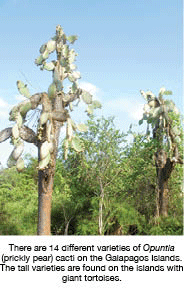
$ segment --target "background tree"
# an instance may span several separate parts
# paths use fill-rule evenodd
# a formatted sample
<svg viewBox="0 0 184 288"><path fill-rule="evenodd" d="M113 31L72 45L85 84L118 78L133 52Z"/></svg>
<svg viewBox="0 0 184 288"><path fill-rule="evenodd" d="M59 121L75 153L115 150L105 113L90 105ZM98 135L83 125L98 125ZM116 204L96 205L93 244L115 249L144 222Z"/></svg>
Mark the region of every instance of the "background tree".
<svg viewBox="0 0 184 288"><path fill-rule="evenodd" d="M37 224L37 189L37 181L33 178L31 173L30 168L26 169L21 173L17 173L16 169L17 168L14 167L0 171L0 235L32 235L36 234Z"/></svg>
<svg viewBox="0 0 184 288"><path fill-rule="evenodd" d="M155 184L156 172L154 167L153 156L153 152L155 148L153 142L148 140L146 135L136 133L129 129L128 133L129 137L133 137L133 141L130 142L127 146L125 152L125 156L122 163L123 167L122 178L123 178L122 193L124 194L124 198L131 206L136 207L137 211L142 215L144 215L146 221L149 222L156 208L155 203Z"/></svg>
<svg viewBox="0 0 184 288"><path fill-rule="evenodd" d="M124 133L120 133L120 131L116 130L113 122L113 118L106 119L103 117L100 119L88 121L89 131L83 135L85 146L85 150L83 153L83 162L84 168L86 175L85 179L91 183L90 185L93 189L94 193L98 200L98 229L99 235L103 235L108 228L108 221L111 209L111 205L109 205L110 199L116 197L115 192L111 194L112 190L112 185L115 185L116 180L118 175L122 172L122 168L120 165L122 157L123 151L121 145L126 141Z"/></svg>
<svg viewBox="0 0 184 288"><path fill-rule="evenodd" d="M67 37L59 24L56 28L56 33L54 37L46 43L41 46L39 56L35 61L36 65L40 66L41 70L47 70L52 72L52 82L49 87L47 92L38 93L31 95L27 86L21 81L17 81L17 86L20 93L28 99L15 106L10 112L10 120L15 122L14 126L7 128L0 132L0 142L4 141L11 137L12 144L14 145L14 149L11 154L8 160L8 167L16 166L18 171L22 171L24 167L24 162L21 156L24 149L24 141L31 143L37 146L38 150L38 205L38 235L50 235L51 204L55 171L60 129L62 125L66 122L65 158L67 155L67 151L69 146L79 152L83 151L83 145L81 140L74 134L77 129L81 131L87 130L84 124L77 125L70 119L70 113L73 109L72 102L82 100L88 105L86 110L88 114L92 114L93 109L101 107L100 102L92 100L92 96L87 92L79 88L78 81L80 77L80 72L76 71L76 66L74 62L77 54L74 49L70 49L70 44L73 44L78 37L74 35ZM36 131L24 124L29 119L28 115L30 110L37 110L38 123ZM71 87L66 94L63 89L63 82L66 78L72 83ZM57 59L50 62L46 61L55 50Z"/></svg>
<svg viewBox="0 0 184 288"><path fill-rule="evenodd" d="M77 217L78 221L77 226L76 233L83 234L97 234L101 235L108 234L123 234L128 233L129 225L139 221L138 212L125 201L126 192L122 190L124 186L124 179L122 176L124 173L124 164L126 141L126 135L115 128L113 117L106 119L104 117L96 119L92 116L91 119L87 121L88 131L80 134L79 137L82 137L85 147L84 151L79 155L74 152L76 151L70 151L67 162L64 163L65 171L68 171L72 180L71 185L75 187L77 196L81 195L79 202L83 204L83 210Z"/></svg>
<svg viewBox="0 0 184 288"><path fill-rule="evenodd" d="M141 91L142 95L147 102L144 107L144 112L143 119L139 121L139 124L142 124L144 119L145 121L146 119L148 126L147 130L148 138L150 133L149 128L151 124L152 134L152 140L154 141L156 149L154 156L155 156L156 176L157 181L156 190L156 217L163 216L168 216L168 181L174 168L177 163L182 164L184 163L180 154L180 144L183 138L180 120L180 116L178 111L173 101L171 100L165 100L162 96L172 94L172 92L168 91L164 88L161 88L157 97L150 91L147 92Z"/></svg>
<svg viewBox="0 0 184 288"><path fill-rule="evenodd" d="M72 183L71 174L65 168L63 162L63 158L61 159L57 159L56 166L56 170L54 184L54 194L52 216L52 223L51 228L52 234L68 235L73 233L72 229L69 230L70 225L71 221L75 221L78 213L81 213L81 207L83 206L82 195L80 197L80 191L75 192L75 187L70 184Z"/></svg>
<svg viewBox="0 0 184 288"><path fill-rule="evenodd" d="M96 153L98 145L97 139L105 139L104 148L112 147L113 153L106 151L110 158L111 163L108 164L105 173L106 179L102 178L104 186L104 199L102 209L102 232L106 235L183 235L183 196L182 191L183 173L181 165L176 165L169 179L168 186L169 191L168 208L168 217L158 217L155 221L156 199L155 191L156 183L156 170L153 155L157 148L154 139L148 139L147 135L139 134L130 130L126 134L133 136L133 141L130 141L130 136L128 136L129 141L123 142L127 139L126 135L117 130L111 118L108 125L109 119L98 119L94 118L89 120L92 124L86 123L88 126L88 131L78 135L85 138L84 145L87 148L82 153L78 153L74 150L70 148L68 154L68 160L63 160L64 148L59 149L59 153L56 163L56 167L54 181L54 190L52 196L51 231L52 235L99 235L99 220L100 186L97 177L99 173L95 171L98 167L92 165L98 159ZM26 169L21 173L17 172L15 167L0 170L0 234L7 235L35 235L37 228L37 202L38 196L37 189L38 175L36 167L38 166L37 159L32 157L24 157L26 165ZM104 162L107 161L105 157L107 155L101 153L104 157ZM104 165L101 157L99 163ZM112 136L116 141L110 141ZM178 149L182 149L182 142ZM107 129L104 129L104 122ZM96 135L95 139L92 135Z"/></svg>

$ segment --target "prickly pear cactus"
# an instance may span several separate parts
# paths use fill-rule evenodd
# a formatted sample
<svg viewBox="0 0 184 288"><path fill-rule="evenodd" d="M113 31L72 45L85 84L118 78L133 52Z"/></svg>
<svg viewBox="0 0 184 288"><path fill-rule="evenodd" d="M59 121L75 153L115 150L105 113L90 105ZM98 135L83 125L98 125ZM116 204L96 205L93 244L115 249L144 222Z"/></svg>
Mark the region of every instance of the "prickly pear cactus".
<svg viewBox="0 0 184 288"><path fill-rule="evenodd" d="M14 148L8 160L8 167L16 166L18 171L22 171L24 168L24 162L22 158L22 154L24 149L24 141L35 144L40 149L40 153L38 169L43 170L47 168L51 163L51 157L57 147L56 146L56 123L62 125L66 122L65 156L66 159L69 146L79 152L83 151L84 147L82 142L76 135L76 130L87 132L87 126L84 124L75 124L70 116L70 112L73 111L73 107L72 102L77 100L78 102L83 101L87 106L86 111L88 115L92 114L94 109L101 108L100 102L94 101L92 96L89 92L82 90L79 86L78 81L81 77L80 73L77 69L75 62L77 54L73 48L71 47L77 39L77 35L66 36L61 26L59 24L56 28L56 33L48 42L41 45L39 52L40 52L39 56L36 58L35 63L41 70L45 70L52 73L52 81L49 86L47 92L31 94L26 84L19 80L17 82L17 86L19 93L27 98L11 109L9 120L14 122L13 127L7 128L0 132L0 143L10 138ZM41 106L41 110L36 131L26 125L29 112ZM63 92L63 81L67 78L72 83L67 93ZM55 52L56 54L56 60L49 61L49 56Z"/></svg>
<svg viewBox="0 0 184 288"><path fill-rule="evenodd" d="M139 125L141 125L145 119L148 125L147 134L150 135L149 128L150 124L153 131L153 139L156 139L162 146L168 152L171 157L173 155L173 151L175 151L177 146L181 140L180 136L181 130L175 124L174 126L171 117L172 113L179 116L179 112L172 100L164 99L163 96L166 95L170 95L173 93L169 90L167 90L163 86L159 91L158 96L156 96L150 91L145 92L142 90L140 91L143 97L147 102L144 106L143 118L139 121Z"/></svg>

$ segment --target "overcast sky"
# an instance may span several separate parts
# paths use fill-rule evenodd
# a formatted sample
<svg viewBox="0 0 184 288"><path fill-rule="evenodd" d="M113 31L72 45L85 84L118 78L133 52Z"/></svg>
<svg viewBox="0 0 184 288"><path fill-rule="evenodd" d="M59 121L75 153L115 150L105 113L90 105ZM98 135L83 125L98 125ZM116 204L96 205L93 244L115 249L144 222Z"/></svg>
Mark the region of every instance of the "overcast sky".
<svg viewBox="0 0 184 288"><path fill-rule="evenodd" d="M17 103L19 99L16 84L17 80L28 81L32 84L31 93L46 91L51 81L51 74L47 71L41 71L34 63L35 58L39 55L39 48L55 34L55 28L57 24L61 25L67 35L77 34L79 38L75 43L74 48L79 55L76 63L82 76L81 86L91 91L97 99L101 101L103 108L97 115L114 116L117 127L126 133L131 123L137 124L141 116L144 100L139 93L140 89L151 90L156 94L163 85L174 92L172 98L181 111L182 103L182 0L104 0L69 0L0 0L0 88L0 130L8 126L8 114L11 107ZM7 142L0 144L0 160L4 165L13 147ZM81 106L74 114L78 121L82 121L85 107Z"/></svg>

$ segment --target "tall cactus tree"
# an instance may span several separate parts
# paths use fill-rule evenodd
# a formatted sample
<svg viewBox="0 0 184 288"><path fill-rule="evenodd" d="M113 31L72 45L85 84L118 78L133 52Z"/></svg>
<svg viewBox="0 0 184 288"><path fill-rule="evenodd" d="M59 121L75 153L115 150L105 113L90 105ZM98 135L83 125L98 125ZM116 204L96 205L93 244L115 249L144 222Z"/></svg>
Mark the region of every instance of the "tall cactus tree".
<svg viewBox="0 0 184 288"><path fill-rule="evenodd" d="M80 72L76 71L77 67L74 63L77 55L74 49L70 49L70 45L74 43L77 39L76 35L66 36L60 24L56 28L56 35L40 47L40 54L34 63L42 70L52 71L52 82L48 88L47 92L38 93L31 95L27 86L21 81L17 81L17 86L20 93L27 99L15 106L10 112L10 120L15 122L13 126L5 129L0 132L0 143L10 138L14 148L8 160L7 164L9 168L15 165L20 173L24 168L24 161L21 156L24 149L24 141L34 144L38 149L38 235L51 235L51 204L54 178L60 131L61 126L66 122L65 156L67 159L67 152L70 146L78 152L83 151L83 143L77 136L75 130L84 131L88 130L84 123L77 124L70 118L70 113L73 109L73 102L83 100L87 105L86 111L88 115L93 113L93 109L101 108L101 104L97 100L93 101L92 96L89 92L79 88L78 81L80 77ZM25 124L28 119L29 110L38 110L38 106L41 107L36 131ZM64 92L63 82L66 78L72 83L67 93ZM56 52L56 60L49 62L47 60L52 52Z"/></svg>
<svg viewBox="0 0 184 288"><path fill-rule="evenodd" d="M168 216L168 181L174 168L176 163L183 164L183 161L179 152L179 146L181 142L182 134L180 124L180 116L178 111L173 101L171 100L165 100L162 96L172 94L172 92L167 90L163 87L159 90L158 98L150 91L145 92L141 89L141 94L147 102L144 106L144 111L143 118L139 122L140 126L144 120L147 122L147 133L149 138L150 133L149 128L151 124L152 132L152 138L154 142L156 149L154 156L155 161L156 173L157 177L156 194L156 217L163 216Z"/></svg>

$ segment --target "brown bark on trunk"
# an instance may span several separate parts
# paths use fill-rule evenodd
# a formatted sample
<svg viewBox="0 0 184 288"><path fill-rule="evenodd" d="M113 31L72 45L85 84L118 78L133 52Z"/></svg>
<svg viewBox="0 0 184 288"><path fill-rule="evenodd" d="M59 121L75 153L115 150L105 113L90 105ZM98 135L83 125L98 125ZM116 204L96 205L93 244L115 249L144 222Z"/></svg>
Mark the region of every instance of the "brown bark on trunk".
<svg viewBox="0 0 184 288"><path fill-rule="evenodd" d="M51 233L51 204L52 200L53 184L53 173L52 168L47 168L46 170L38 172L38 232L37 230L38 235L50 235Z"/></svg>
<svg viewBox="0 0 184 288"><path fill-rule="evenodd" d="M65 122L67 119L66 110L65 112L64 108L68 103L64 104L63 100L62 83L61 83L66 77L64 73L60 63L62 56L62 46L67 42L62 37L63 33L62 29L59 24L56 28L56 47L57 59L53 73L53 81L56 85L57 91L52 99L48 100L48 95L42 95L42 99L43 111L55 112L52 118L52 134L54 137L54 148L52 153L50 162L47 168L43 170L38 172L38 231L38 235L51 235L51 207L53 187L55 171L56 163L56 159L58 151L58 144L59 140L60 128L63 124L61 121ZM46 130L42 126L43 130L42 139L38 144L38 159L40 162L40 152L41 142L46 141ZM74 99L69 101L73 101L78 95L74 95ZM58 85L58 80L59 82L60 85ZM57 118L59 114L59 119Z"/></svg>
<svg viewBox="0 0 184 288"><path fill-rule="evenodd" d="M156 186L157 192L157 200L156 207L157 205L156 213L156 217L163 216L167 217L168 215L168 180L164 180L163 174L160 168L160 171L158 171L159 176L157 176L157 188Z"/></svg>
<svg viewBox="0 0 184 288"><path fill-rule="evenodd" d="M156 217L162 216L167 217L168 215L168 181L171 175L172 171L174 167L174 162L172 162L170 158L167 158L167 153L163 150L159 150L155 155L155 160L157 176L156 198Z"/></svg>
<svg viewBox="0 0 184 288"><path fill-rule="evenodd" d="M60 132L60 128L62 124L56 121L54 121L53 126L54 132L55 138L54 136L55 141L54 146L54 152L52 153L50 163L46 169L38 171L38 219L37 234L40 235L51 235L51 210L52 198L54 179L56 163L57 154L58 150L59 136ZM40 162L40 153L41 141L38 146L38 158ZM43 133L43 140L45 136L43 131ZM58 105L59 100L58 102L54 105Z"/></svg>
<svg viewBox="0 0 184 288"><path fill-rule="evenodd" d="M51 154L51 160L49 165L47 169L42 170L38 170L38 219L37 234L40 235L50 235L51 233L51 210L52 198L54 179L55 171L56 157L56 153ZM40 141L38 148L38 158L40 162L40 151L41 143Z"/></svg>

